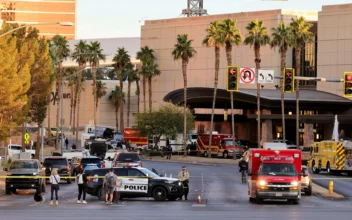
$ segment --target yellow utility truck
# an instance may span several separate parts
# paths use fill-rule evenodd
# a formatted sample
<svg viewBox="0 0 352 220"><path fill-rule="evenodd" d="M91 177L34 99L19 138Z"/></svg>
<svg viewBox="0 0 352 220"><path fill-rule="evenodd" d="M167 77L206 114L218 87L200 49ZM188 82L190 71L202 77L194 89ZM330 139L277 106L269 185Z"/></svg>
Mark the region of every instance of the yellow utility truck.
<svg viewBox="0 0 352 220"><path fill-rule="evenodd" d="M314 142L311 147L310 152L311 156L309 164L312 169L314 173L318 173L323 170L327 171L328 174L337 173L348 173L348 175L352 175L352 141L322 141L320 142Z"/></svg>

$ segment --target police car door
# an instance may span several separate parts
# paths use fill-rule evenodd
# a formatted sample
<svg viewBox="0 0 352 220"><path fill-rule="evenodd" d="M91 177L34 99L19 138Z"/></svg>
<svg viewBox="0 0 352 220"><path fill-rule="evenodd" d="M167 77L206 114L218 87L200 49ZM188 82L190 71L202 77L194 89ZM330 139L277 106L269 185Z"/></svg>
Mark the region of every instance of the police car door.
<svg viewBox="0 0 352 220"><path fill-rule="evenodd" d="M147 196L148 190L148 183L149 179L142 172L137 169L132 168L128 168L128 178L124 178L124 179L120 187L121 191L128 195L129 194L132 196Z"/></svg>

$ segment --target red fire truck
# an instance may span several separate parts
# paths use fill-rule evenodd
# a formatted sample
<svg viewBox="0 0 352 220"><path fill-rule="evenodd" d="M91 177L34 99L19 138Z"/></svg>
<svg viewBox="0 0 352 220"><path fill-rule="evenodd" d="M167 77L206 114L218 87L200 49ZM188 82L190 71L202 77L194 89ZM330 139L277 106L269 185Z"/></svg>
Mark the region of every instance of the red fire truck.
<svg viewBox="0 0 352 220"><path fill-rule="evenodd" d="M252 202L262 203L264 199L287 199L287 201L298 205L301 197L301 176L307 176L306 170L302 175L302 155L300 150L281 150L259 149L249 149L248 180L248 187L249 201Z"/></svg>
<svg viewBox="0 0 352 220"><path fill-rule="evenodd" d="M234 152L238 158L243 154L243 149L235 140L235 144L233 144L232 138L232 134L212 134L212 142L211 153L213 156L217 156L226 158L230 156L231 158L233 155ZM203 155L204 157L208 157L210 134L200 134L198 135L197 144L197 154L199 155Z"/></svg>
<svg viewBox="0 0 352 220"><path fill-rule="evenodd" d="M137 146L141 146L148 145L148 138L146 137L140 137L139 133L140 132L131 128L125 128L124 131L124 140L125 142L129 141L130 144L136 144Z"/></svg>

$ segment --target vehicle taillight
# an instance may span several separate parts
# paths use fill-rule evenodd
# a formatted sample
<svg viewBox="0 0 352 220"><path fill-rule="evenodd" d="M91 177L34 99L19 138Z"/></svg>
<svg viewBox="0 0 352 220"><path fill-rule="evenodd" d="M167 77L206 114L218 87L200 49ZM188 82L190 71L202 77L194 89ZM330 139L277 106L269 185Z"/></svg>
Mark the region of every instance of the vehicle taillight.
<svg viewBox="0 0 352 220"><path fill-rule="evenodd" d="M70 166L68 164L66 168L68 172L69 170L70 172Z"/></svg>
<svg viewBox="0 0 352 220"><path fill-rule="evenodd" d="M93 179L94 178L87 178L87 183L89 184Z"/></svg>
<svg viewBox="0 0 352 220"><path fill-rule="evenodd" d="M105 168L105 162L104 160L101 164L101 168Z"/></svg>

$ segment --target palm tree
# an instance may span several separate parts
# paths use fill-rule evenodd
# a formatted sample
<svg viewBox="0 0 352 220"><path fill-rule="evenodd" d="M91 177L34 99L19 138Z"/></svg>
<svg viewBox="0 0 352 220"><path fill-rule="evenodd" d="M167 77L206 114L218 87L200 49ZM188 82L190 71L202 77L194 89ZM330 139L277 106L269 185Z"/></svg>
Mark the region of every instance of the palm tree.
<svg viewBox="0 0 352 220"><path fill-rule="evenodd" d="M88 50L88 45L86 41L80 40L75 46L75 47L74 51L72 55L72 59L76 61L78 63L79 67L79 71L77 77L77 88L76 93L78 94L74 95L77 97L77 111L76 122L76 126L74 126L76 129L76 133L75 144L78 148L78 138L79 126L80 106L80 100L82 88L82 73L85 68L87 63L89 59Z"/></svg>
<svg viewBox="0 0 352 220"><path fill-rule="evenodd" d="M113 59L113 62L115 62L113 65L115 68L117 75L118 80L119 78L120 84L120 90L123 91L123 82L125 78L125 66L129 64L130 62L130 57L128 53L125 49L124 47L122 48L118 48L116 53ZM123 132L124 128L124 123L123 112L124 114L123 107L123 96L121 96L120 105L120 126L121 130L119 131Z"/></svg>
<svg viewBox="0 0 352 220"><path fill-rule="evenodd" d="M187 66L189 62L189 59L195 56L196 55L196 51L192 46L192 44L193 40L189 40L187 34L182 34L184 35L178 35L177 38L177 42L174 46L174 50L172 51L172 55L175 61L176 60L182 59L182 70L184 82L184 125L183 138L184 152L184 156L187 156L186 144L187 136Z"/></svg>
<svg viewBox="0 0 352 220"><path fill-rule="evenodd" d="M136 83L136 88L135 95L137 95L137 113L140 113L140 83L139 85L140 79L140 75L141 75L139 71L137 69L135 72L134 78L135 77L133 81Z"/></svg>
<svg viewBox="0 0 352 220"><path fill-rule="evenodd" d="M96 106L96 110L98 107L99 99L100 99L104 96L105 96L107 92L107 88L105 83L104 83L100 80L98 80L96 84L96 95L97 99Z"/></svg>
<svg viewBox="0 0 352 220"><path fill-rule="evenodd" d="M144 71L143 67L149 63L154 61L155 57L153 53L155 51L147 46L146 46L142 48L141 47L141 51L137 52L137 59L139 59L142 63L142 71L140 72L143 77L142 83L143 85L143 94L144 108L144 112L146 112L146 80L148 73L145 71Z"/></svg>
<svg viewBox="0 0 352 220"><path fill-rule="evenodd" d="M258 21L257 19L252 21L248 24L246 28L248 32L246 39L244 40L244 44L252 46L254 46L255 59L254 61L256 65L256 73L260 69L260 65L261 61L260 56L260 47L266 45L270 43L270 38L268 35L266 27L263 26L263 21ZM260 148L260 142L261 138L260 136L261 132L260 125L260 85L261 84L257 83L257 109L258 121L257 119L258 127L258 135L257 140L258 148Z"/></svg>
<svg viewBox="0 0 352 220"><path fill-rule="evenodd" d="M292 28L293 46L295 49L295 66L296 76L300 76L300 70L301 62L300 64L301 51L307 42L311 42L314 40L314 36L310 29L313 25L306 22L305 18L304 17L300 17L296 19L292 19L291 26ZM300 81L296 80L296 143L298 149L299 147L299 82Z"/></svg>
<svg viewBox="0 0 352 220"><path fill-rule="evenodd" d="M126 69L128 76L128 84L127 101L127 127L129 127L129 121L130 111L131 99L130 101L131 93L131 84L136 81L139 80L139 75L138 70L134 69L133 68L133 67L130 63ZM137 85L136 94L138 97L137 91L139 91L139 86L137 82ZM139 101L138 99L137 101Z"/></svg>
<svg viewBox="0 0 352 220"><path fill-rule="evenodd" d="M58 71L56 82L57 92L59 94L61 94L61 90L62 90L61 86L63 78L63 71L62 62L66 59L70 52L68 42L65 37L58 35L56 35L52 40L52 46L54 55L55 53L56 61L57 59L56 64ZM60 99L61 99L60 95L58 95L57 100L57 113L56 128L60 128L59 118L60 120ZM59 132L56 132L56 140L55 145L57 150L59 149L58 140L59 136Z"/></svg>
<svg viewBox="0 0 352 220"><path fill-rule="evenodd" d="M92 69L93 86L94 104L94 121L95 139L97 136L97 130L96 111L97 99L96 92L96 76L97 68L99 65L99 61L101 60L105 61L106 57L103 53L103 49L100 48L100 43L97 41L93 42L92 41L88 47L89 55L89 59L90 65Z"/></svg>
<svg viewBox="0 0 352 220"><path fill-rule="evenodd" d="M224 19L221 24L220 22L221 33L222 31L224 41L227 60L227 65L230 66L232 65L232 46L233 44L237 46L242 42L242 37L239 29L236 24L236 19ZM231 121L232 127L232 140L234 144L235 142L235 131L233 107L233 101L234 103L233 96L233 92L230 92L231 109L232 123Z"/></svg>
<svg viewBox="0 0 352 220"><path fill-rule="evenodd" d="M114 90L112 91L111 92L109 96L109 101L110 99L115 107L116 126L116 130L118 130L118 123L119 125L118 118L118 113L120 106L121 98L123 101L124 97L124 93L122 92L121 91L120 87L116 85Z"/></svg>
<svg viewBox="0 0 352 220"><path fill-rule="evenodd" d="M286 55L288 47L292 46L292 33L291 28L290 26L286 26L284 22L282 20L277 28L272 28L272 40L270 44L272 48L275 47L279 47L279 52L281 55L281 75L284 76L284 70L286 66ZM283 137L283 141L287 140L286 139L285 126L285 118L284 97L284 90L282 87L281 94L281 99L282 119ZM281 85L283 85L282 82L283 82L281 79Z"/></svg>
<svg viewBox="0 0 352 220"><path fill-rule="evenodd" d="M210 152L207 152L209 157L211 157L212 135L213 124L214 118L214 113L216 100L216 96L218 83L219 68L220 62L220 49L223 44L224 41L222 37L223 37L221 33L221 29L218 21L214 21L212 22L211 22L209 27L206 29L207 35L205 39L203 41L203 45L207 46L208 47L214 47L215 51L215 70L214 87L214 91L212 107L212 111L210 129L209 149L207 150Z"/></svg>
<svg viewBox="0 0 352 220"><path fill-rule="evenodd" d="M149 112L153 111L152 110L152 78L156 76L160 75L161 71L160 73L159 67L157 63L151 62L152 63L148 64L147 69L148 69L147 74L149 95Z"/></svg>

